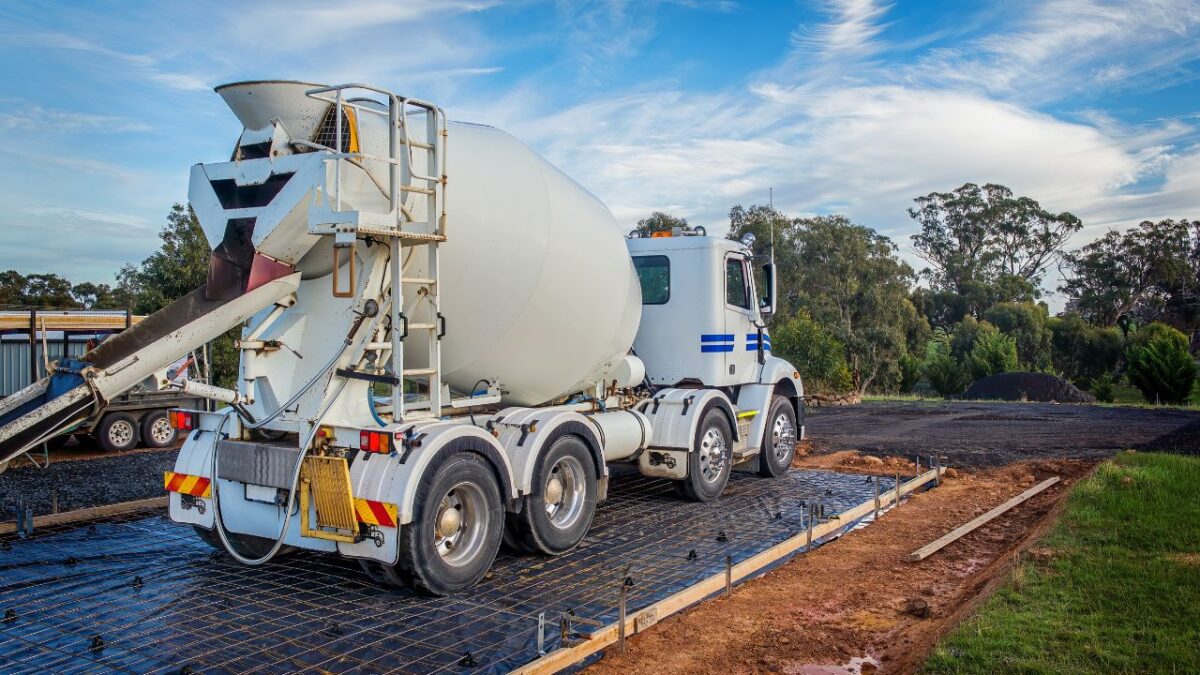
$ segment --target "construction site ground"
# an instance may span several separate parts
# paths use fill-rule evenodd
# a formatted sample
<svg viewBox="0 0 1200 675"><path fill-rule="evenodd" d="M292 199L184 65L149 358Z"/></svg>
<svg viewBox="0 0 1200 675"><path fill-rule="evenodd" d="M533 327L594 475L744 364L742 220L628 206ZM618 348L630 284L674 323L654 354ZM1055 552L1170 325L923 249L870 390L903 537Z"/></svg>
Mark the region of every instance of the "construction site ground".
<svg viewBox="0 0 1200 675"><path fill-rule="evenodd" d="M903 402L810 410L797 467L889 476L915 474L914 456L939 453L953 470L940 487L915 496L874 523L782 565L762 577L738 586L730 597L717 598L662 621L590 667L593 672L787 672L792 673L913 672L936 642L1006 578L1006 571L1053 521L1064 494L1100 460L1126 448L1196 452L1200 413L1180 410L1039 404ZM737 514L722 514L721 523L688 520L684 512L697 507L658 497L657 488L640 480L626 487L632 494L613 503L596 533L592 553L609 547L601 543L613 535L626 546L638 547L646 537L617 531L619 519L636 516L650 494L658 512L667 507L685 526L707 572L729 546L716 541L726 529L737 546L752 534L734 530L738 514L756 514L774 538L795 530L789 501L782 523L773 514L776 496L758 480L740 479L726 502ZM437 641L434 653L405 654L398 644L361 660L337 658L338 647L352 644L355 627L336 621L332 628L320 622L319 659L297 658L291 647L271 651L281 664L337 670L354 665L383 670L459 669L466 650L483 670L505 670L506 659L482 644ZM81 478L111 482L115 476L147 493L162 481L158 464L174 456L169 451L54 463L49 469L17 468L0 477L0 504L17 489L29 499L44 499L51 485L61 493ZM903 562L907 554L1052 474L1065 480L920 563ZM157 661L156 666L223 666L203 657L205 628L197 613L145 608L157 618L162 611L195 633L187 645L193 659ZM70 631L46 654L104 662L129 646L111 643L97 659L81 631ZM525 566L522 560L503 562L472 604L510 603L513 598L501 578ZM320 566L324 582L355 595L368 592L357 568ZM169 541L187 541L188 557L202 552L184 532L152 528L167 562L185 551ZM77 576L90 558L63 567L52 548L47 579ZM614 583L603 583L596 610L597 619L610 620ZM391 594L370 597L372 611L404 612ZM529 607L502 611L531 635ZM223 563L210 571L248 582L254 575ZM112 592L127 592L136 564L112 581ZM635 526L662 532L662 520L641 516ZM127 551L99 554L101 558L126 566ZM676 589L689 573L648 585ZM667 559L686 560L688 551L674 545ZM33 666L40 659L27 650L20 663ZM403 626L409 617L391 615L384 622ZM156 661L119 660L120 669ZM251 656L233 668L265 664ZM222 597L240 598L233 582ZM155 588L154 575L142 578L148 589ZM847 495L860 489L846 482ZM651 589L639 582L637 593Z"/></svg>
<svg viewBox="0 0 1200 675"><path fill-rule="evenodd" d="M916 672L940 638L965 618L1004 581L1020 555L1043 555L1035 543L1054 521L1071 486L1105 458L1127 449L1197 453L1200 449L1200 411L1045 404L904 402L826 408L810 411L807 442L795 466L870 473L910 471L915 454L938 452L954 470L939 488L917 495L867 528L850 533L831 546L822 547L738 588L730 597L718 598L671 618L630 640L623 653L614 647L586 673L789 673L803 675ZM1055 474L1064 480L921 562L905 562L907 554Z"/></svg>

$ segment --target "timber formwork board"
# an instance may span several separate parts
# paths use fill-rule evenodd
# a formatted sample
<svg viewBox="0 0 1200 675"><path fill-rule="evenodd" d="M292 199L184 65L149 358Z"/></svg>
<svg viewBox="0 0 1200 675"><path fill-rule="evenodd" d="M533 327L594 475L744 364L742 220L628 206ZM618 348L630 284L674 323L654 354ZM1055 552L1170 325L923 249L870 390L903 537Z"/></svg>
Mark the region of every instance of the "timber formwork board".
<svg viewBox="0 0 1200 675"><path fill-rule="evenodd" d="M736 474L719 503L699 504L678 500L670 483L634 475L617 477L585 543L565 556L548 558L502 552L488 577L470 592L446 598L427 598L374 585L354 562L305 552L259 567L243 567L206 548L189 528L171 523L159 512L130 514L91 524L39 528L32 539L0 538L0 672L509 672L524 667L529 672L550 672L576 663L616 640L620 588L627 587L627 635L723 589L728 559L733 583L760 573L806 548L810 523L815 546L874 513L875 478L822 471L794 471L780 481ZM880 479L882 508L898 495L892 477ZM931 482L931 472L901 486L901 494ZM823 508L827 517L808 521L808 512Z"/></svg>

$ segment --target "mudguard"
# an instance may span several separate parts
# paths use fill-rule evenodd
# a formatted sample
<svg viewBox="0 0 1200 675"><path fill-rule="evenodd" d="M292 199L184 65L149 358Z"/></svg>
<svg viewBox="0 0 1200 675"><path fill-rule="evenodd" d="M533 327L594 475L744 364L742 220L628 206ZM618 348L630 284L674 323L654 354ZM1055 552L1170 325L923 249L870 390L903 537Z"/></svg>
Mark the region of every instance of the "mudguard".
<svg viewBox="0 0 1200 675"><path fill-rule="evenodd" d="M721 410L726 416L733 434L735 444L739 441L736 412L728 397L718 389L664 389L639 404L637 410L647 416L652 426L652 432L648 447L665 449L691 451L696 432L703 415L710 408L714 406Z"/></svg>
<svg viewBox="0 0 1200 675"><path fill-rule="evenodd" d="M532 488L533 473L540 453L562 435L571 434L579 436L588 446L594 461L597 479L602 482L608 475L601 443L593 427L581 413L575 411L534 408L510 407L498 413L488 424L497 437L512 465L518 495L528 494Z"/></svg>

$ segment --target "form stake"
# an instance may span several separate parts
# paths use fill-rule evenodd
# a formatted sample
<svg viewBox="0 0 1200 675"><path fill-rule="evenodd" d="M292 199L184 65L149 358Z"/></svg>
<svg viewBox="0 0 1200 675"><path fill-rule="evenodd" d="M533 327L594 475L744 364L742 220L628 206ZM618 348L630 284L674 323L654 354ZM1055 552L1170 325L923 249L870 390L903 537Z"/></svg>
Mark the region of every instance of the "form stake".
<svg viewBox="0 0 1200 675"><path fill-rule="evenodd" d="M725 592L726 596L730 596L732 589L732 555L726 555L725 580Z"/></svg>
<svg viewBox="0 0 1200 675"><path fill-rule="evenodd" d="M541 612L538 616L537 643L537 651L539 655L545 655L544 642L545 637L544 633L545 625L545 612Z"/></svg>
<svg viewBox="0 0 1200 675"><path fill-rule="evenodd" d="M619 594L619 646L621 654L625 652L626 624L626 613L627 585L622 581Z"/></svg>
<svg viewBox="0 0 1200 675"><path fill-rule="evenodd" d="M880 477L875 475L874 480L874 519L878 520L880 513Z"/></svg>

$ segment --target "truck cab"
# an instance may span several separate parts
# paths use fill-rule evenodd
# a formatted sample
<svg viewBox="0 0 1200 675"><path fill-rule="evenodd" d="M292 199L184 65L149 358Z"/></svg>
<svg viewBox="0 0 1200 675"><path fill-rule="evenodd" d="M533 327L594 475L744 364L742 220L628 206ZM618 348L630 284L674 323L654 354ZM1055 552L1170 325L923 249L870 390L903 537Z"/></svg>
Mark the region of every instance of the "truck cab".
<svg viewBox="0 0 1200 675"><path fill-rule="evenodd" d="M744 244L724 238L691 235L663 236L671 233L657 233L654 237L631 238L626 241L642 286L642 319L633 349L646 365L649 382L656 387L692 386L729 387L755 381L771 347L764 320L771 303L771 292L761 302L755 286L752 254Z"/></svg>

